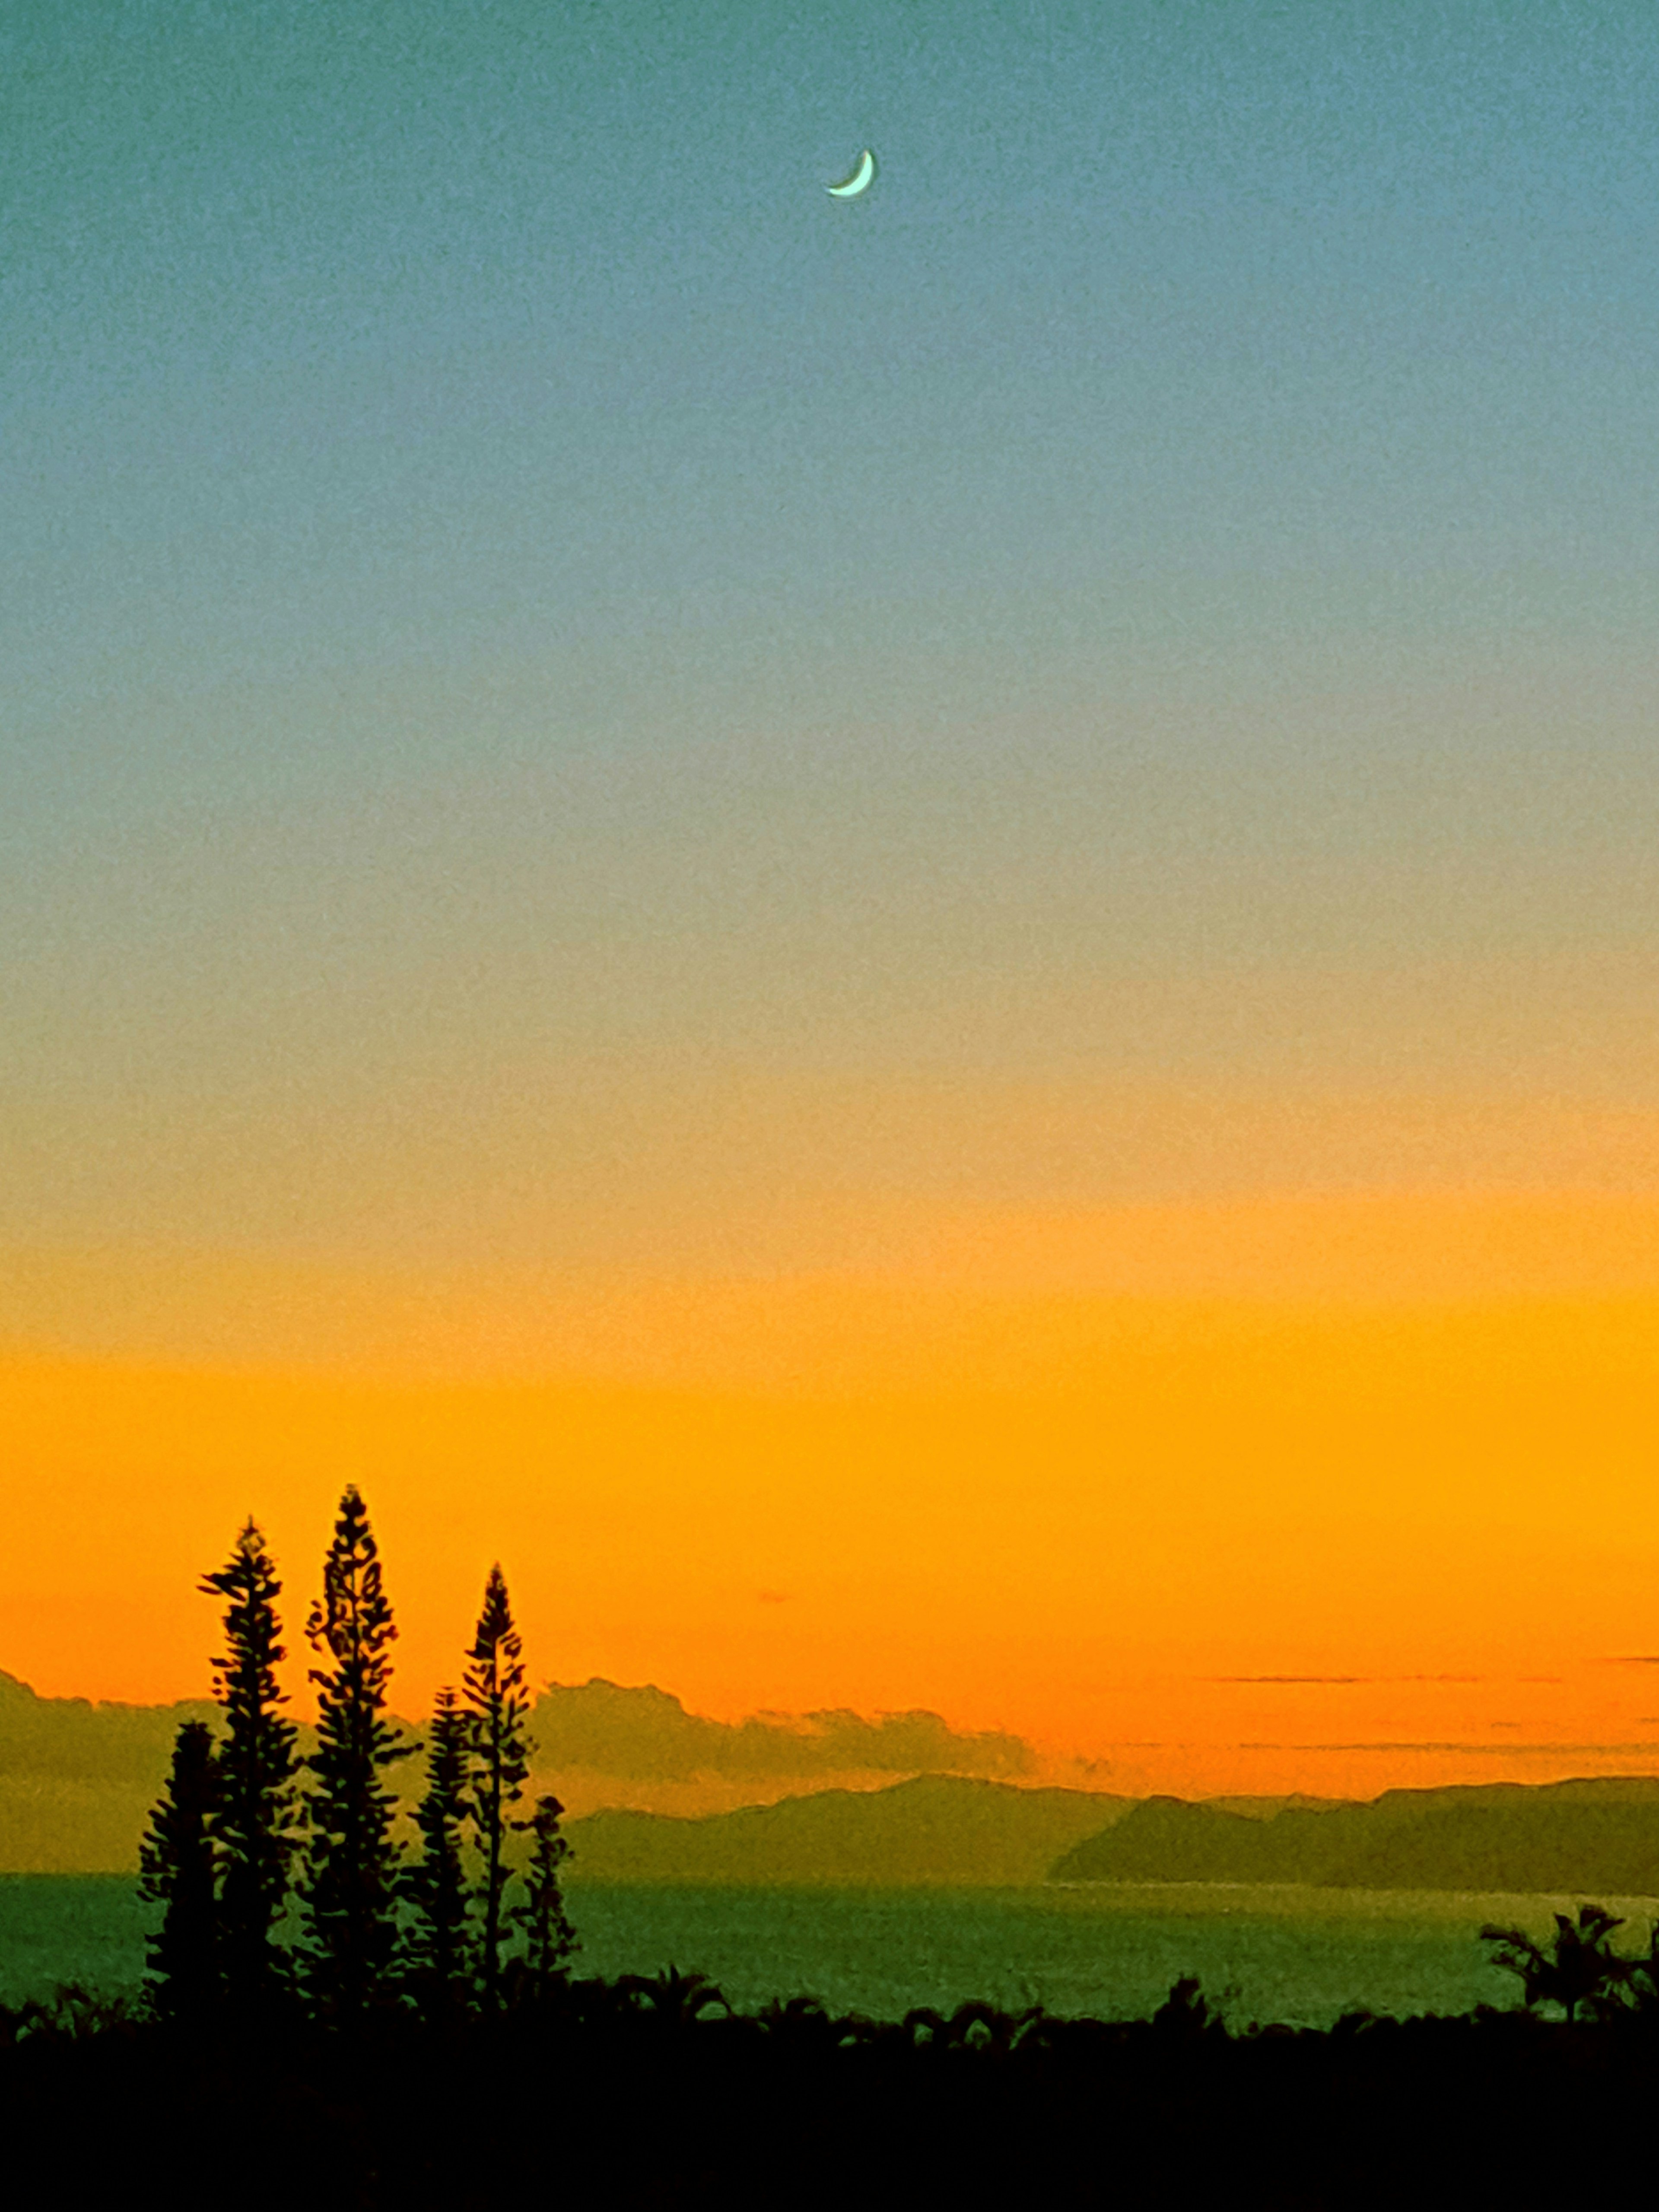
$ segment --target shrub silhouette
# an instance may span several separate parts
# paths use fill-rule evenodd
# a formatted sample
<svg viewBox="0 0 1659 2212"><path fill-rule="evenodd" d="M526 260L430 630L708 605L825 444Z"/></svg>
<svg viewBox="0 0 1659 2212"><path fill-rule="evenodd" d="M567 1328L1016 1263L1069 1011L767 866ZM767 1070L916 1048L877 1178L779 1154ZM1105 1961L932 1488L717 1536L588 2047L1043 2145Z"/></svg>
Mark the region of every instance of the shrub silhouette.
<svg viewBox="0 0 1659 2212"><path fill-rule="evenodd" d="M1152 2026L1162 2038L1190 2041L1204 2036L1225 2035L1224 2021L1203 1996L1198 1977L1186 1976L1176 1979L1163 2005L1152 2015Z"/></svg>
<svg viewBox="0 0 1659 2212"><path fill-rule="evenodd" d="M631 2004L665 2027L684 2031L696 2024L705 2014L716 2010L729 2017L733 2010L718 1985L702 1972L684 1973L671 1964L653 1976L627 1975L619 1978L615 1987Z"/></svg>
<svg viewBox="0 0 1659 2212"><path fill-rule="evenodd" d="M1492 1963L1521 1977L1528 2008L1547 2002L1559 2003L1569 2023L1577 2017L1583 2006L1603 2014L1615 2007L1630 1973L1630 1962L1610 1951L1610 1937L1624 1923L1598 1905L1583 1905L1576 1923L1563 1914L1555 1914L1556 1931L1545 1949L1518 1929L1486 1925L1480 1931L1481 1940L1495 1946Z"/></svg>
<svg viewBox="0 0 1659 2212"><path fill-rule="evenodd" d="M961 2004L948 2017L932 2007L912 2008L900 2023L900 2035L914 2046L942 2049L972 2049L1005 2052L1013 2048L1025 2033L1043 2017L1040 2006L1014 2015L982 2000L969 2000Z"/></svg>
<svg viewBox="0 0 1659 2212"><path fill-rule="evenodd" d="M74 1982L58 1984L47 1997L30 1999L3 2014L3 2041L14 2045L27 2040L47 2044L77 2044L131 2032L137 2025L132 2005L124 1996L106 1996Z"/></svg>
<svg viewBox="0 0 1659 2212"><path fill-rule="evenodd" d="M809 1995L798 1995L787 2000L773 1998L756 2017L767 2039L781 2047L802 2052L823 2053L836 2047L844 2039L848 2023L833 2016L821 2001Z"/></svg>

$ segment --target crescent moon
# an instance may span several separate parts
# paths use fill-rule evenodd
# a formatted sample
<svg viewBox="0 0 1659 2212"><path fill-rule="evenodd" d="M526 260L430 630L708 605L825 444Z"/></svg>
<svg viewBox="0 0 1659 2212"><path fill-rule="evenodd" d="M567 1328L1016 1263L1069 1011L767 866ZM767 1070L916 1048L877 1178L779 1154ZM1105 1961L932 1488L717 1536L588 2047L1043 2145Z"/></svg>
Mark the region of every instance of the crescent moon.
<svg viewBox="0 0 1659 2212"><path fill-rule="evenodd" d="M867 189L876 175L876 159L872 150L866 149L861 154L853 172L840 183L825 187L830 197L850 198L860 195Z"/></svg>

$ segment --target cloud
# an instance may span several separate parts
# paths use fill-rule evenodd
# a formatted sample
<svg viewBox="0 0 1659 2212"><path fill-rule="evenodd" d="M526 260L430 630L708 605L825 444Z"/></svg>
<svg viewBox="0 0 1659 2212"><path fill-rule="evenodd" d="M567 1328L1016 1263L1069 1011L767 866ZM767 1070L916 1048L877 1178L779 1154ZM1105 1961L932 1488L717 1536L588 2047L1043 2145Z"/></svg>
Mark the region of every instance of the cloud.
<svg viewBox="0 0 1659 2212"><path fill-rule="evenodd" d="M838 1709L793 1717L765 1712L731 1724L688 1712L678 1698L653 1686L623 1686L597 1678L580 1686L550 1684L536 1705L531 1725L541 1767L579 1769L629 1781L668 1783L707 1777L760 1782L860 1772L945 1774L1006 1779L1029 1774L1037 1762L1023 1739L1002 1732L958 1733L932 1711L915 1711L866 1717Z"/></svg>
<svg viewBox="0 0 1659 2212"><path fill-rule="evenodd" d="M732 1724L688 1712L677 1697L650 1686L628 1687L596 1679L579 1686L550 1684L537 1702L530 1723L540 1769L572 1768L629 1782L682 1782L710 1776L759 1784L822 1776L928 1773L1012 1780L1033 1773L1037 1763L1031 1747L1018 1736L1000 1732L960 1733L931 1711L915 1711L866 1717L842 1709L797 1716L763 1713ZM119 1784L152 1795L159 1789L179 1723L185 1718L218 1719L216 1707L202 1703L144 1708L40 1698L26 1685L0 1672L0 1772Z"/></svg>
<svg viewBox="0 0 1659 2212"><path fill-rule="evenodd" d="M1451 1753L1505 1757L1528 1754L1544 1755L1639 1755L1649 1759L1659 1754L1659 1747L1651 1741L1607 1743L1580 1742L1499 1743L1449 1741L1405 1741L1390 1740L1370 1741L1299 1743L1255 1741L1239 1743L1236 1748L1248 1752L1346 1753Z"/></svg>
<svg viewBox="0 0 1659 2212"><path fill-rule="evenodd" d="M215 1706L201 1701L156 1707L42 1697L9 1673L0 1672L0 1776L26 1774L37 1779L112 1785L155 1793L165 1774L176 1733L183 1720L219 1718Z"/></svg>
<svg viewBox="0 0 1659 2212"><path fill-rule="evenodd" d="M1378 1678L1343 1675L1257 1674L1254 1675L1229 1675L1200 1678L1218 1683L1252 1685L1297 1685L1354 1686Z"/></svg>
<svg viewBox="0 0 1659 2212"><path fill-rule="evenodd" d="M1392 1675L1370 1675L1266 1674L1213 1676L1199 1678L1211 1682L1249 1685L1290 1685L1342 1686L1410 1683L1475 1684L1492 1679L1481 1675L1451 1674L1413 1674Z"/></svg>

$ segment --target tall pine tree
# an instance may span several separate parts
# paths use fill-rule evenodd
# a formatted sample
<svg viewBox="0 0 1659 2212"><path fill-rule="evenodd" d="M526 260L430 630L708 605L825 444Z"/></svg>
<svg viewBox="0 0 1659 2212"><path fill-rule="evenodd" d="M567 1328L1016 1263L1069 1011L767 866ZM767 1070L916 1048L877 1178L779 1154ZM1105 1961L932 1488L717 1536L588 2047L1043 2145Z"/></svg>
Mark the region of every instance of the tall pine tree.
<svg viewBox="0 0 1659 2212"><path fill-rule="evenodd" d="M506 1583L498 1563L490 1570L477 1631L463 1678L465 1698L471 1709L472 1740L477 1765L470 1808L483 1861L482 1972L484 2001L493 2006L499 1996L503 1926L503 1896L509 1873L504 1853L512 1808L520 1800L528 1772L528 1743L525 1729L529 1710L520 1638L514 1625Z"/></svg>
<svg viewBox="0 0 1659 2212"><path fill-rule="evenodd" d="M381 1780L387 1769L410 1752L386 1714L391 1646L397 1634L365 1504L354 1485L345 1490L324 1569L324 1592L307 1620L307 1638L332 1663L310 1671L319 1692L316 1749L307 1763L316 1784L307 1804L307 1835L301 1900L307 1934L301 1969L307 1991L324 2014L340 2017L360 2015L384 1990L391 1976L398 1940L396 1903L398 1851L392 1832L397 1799Z"/></svg>
<svg viewBox="0 0 1659 2212"><path fill-rule="evenodd" d="M286 1984L287 1957L273 1942L273 1931L284 1907L296 1820L295 1728L276 1710L286 1699L276 1686L275 1668L285 1656L274 1603L282 1592L262 1534L250 1517L225 1567L204 1577L203 1591L226 1598L225 1652L215 1660L215 1693L227 1717L218 1757L218 1802L212 1825L218 1856L218 1951L227 1995L238 2008L262 2007Z"/></svg>
<svg viewBox="0 0 1659 2212"><path fill-rule="evenodd" d="M162 2017L181 2021L200 2021L213 2010L220 1992L213 1824L219 1803L219 1776L210 1728L202 1721L183 1723L176 1736L168 1779L140 1847L140 1894L146 1901L163 1907L161 1923L148 1942L148 1990L151 2009Z"/></svg>
<svg viewBox="0 0 1659 2212"><path fill-rule="evenodd" d="M440 1689L428 1738L425 1791L414 1818L422 1842L420 1854L403 1873L399 1892L415 1910L409 1937L410 1978L417 1997L448 2009L462 2001L471 1965L469 1892L463 1858L472 1766L471 1715L458 1704L453 1689Z"/></svg>

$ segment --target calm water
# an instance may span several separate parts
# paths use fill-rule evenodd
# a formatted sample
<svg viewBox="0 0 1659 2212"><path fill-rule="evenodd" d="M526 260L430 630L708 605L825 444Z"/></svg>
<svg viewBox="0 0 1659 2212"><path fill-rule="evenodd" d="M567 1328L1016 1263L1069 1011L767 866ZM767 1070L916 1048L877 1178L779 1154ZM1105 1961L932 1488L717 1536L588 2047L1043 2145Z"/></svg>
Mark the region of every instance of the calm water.
<svg viewBox="0 0 1659 2212"><path fill-rule="evenodd" d="M1149 2014L1179 1974L1195 1973L1236 2025L1274 2020L1320 2027L1360 2006L1380 2013L1451 2012L1516 2001L1516 1981L1488 1966L1475 1931L1489 1917L1537 1924L1565 1899L1253 1891L1174 1886L1032 1892L577 1890L570 1905L583 1945L578 1971L611 1975L673 1965L711 1974L740 2009L754 2009L772 1996L810 1991L835 2008L894 2019L915 2004L947 2009L975 1996L1014 2008L1039 2002L1056 2014L1127 2018ZM0 2002L13 2002L74 1979L108 1992L136 1987L143 1973L145 1913L130 1881L113 1877L0 1876ZM1645 1922L1630 1928L1631 1948L1645 1940Z"/></svg>

